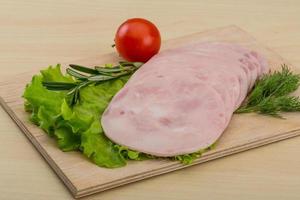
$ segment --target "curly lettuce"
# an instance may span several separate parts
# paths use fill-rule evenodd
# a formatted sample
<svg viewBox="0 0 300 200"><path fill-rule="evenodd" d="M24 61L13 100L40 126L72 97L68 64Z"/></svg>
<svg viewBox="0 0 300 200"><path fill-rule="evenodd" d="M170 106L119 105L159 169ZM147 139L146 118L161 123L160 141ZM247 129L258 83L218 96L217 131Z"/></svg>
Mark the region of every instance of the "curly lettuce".
<svg viewBox="0 0 300 200"><path fill-rule="evenodd" d="M63 75L59 65L54 67L50 66L46 70L42 70L40 75L34 75L31 82L27 85L23 95L25 99L25 110L31 113L30 120L46 132L49 136L54 137L57 141L59 148L65 151L69 151L78 150L88 157L96 164L100 166L109 168L120 167L126 165L126 161L115 146L104 134L100 122L100 118L106 107L113 96L126 83L126 78L112 81L96 86L90 86L82 89L82 97L80 102L71 109L66 102L67 92L59 91L50 91L43 87L42 82L47 81L74 82L73 78L67 75Z"/></svg>

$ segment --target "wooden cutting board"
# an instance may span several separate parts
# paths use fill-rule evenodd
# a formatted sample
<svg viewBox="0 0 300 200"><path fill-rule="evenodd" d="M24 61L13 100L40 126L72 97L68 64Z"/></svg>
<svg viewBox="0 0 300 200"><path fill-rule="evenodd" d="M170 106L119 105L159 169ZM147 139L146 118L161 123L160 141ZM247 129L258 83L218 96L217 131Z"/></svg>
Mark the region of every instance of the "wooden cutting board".
<svg viewBox="0 0 300 200"><path fill-rule="evenodd" d="M78 152L63 152L58 149L55 142L46 135L37 127L29 122L28 117L28 113L24 113L22 95L25 85L30 81L33 74L38 73L35 71L16 75L9 81L0 83L0 102L2 106L25 134L53 169L66 185L75 197L80 197L95 193L129 183L190 166L192 165L183 165L175 161L163 160L131 161L126 167L115 169L109 169L101 168L92 163ZM300 135L300 113L289 113L284 115L285 119L280 119L254 114L246 114L234 115L232 120L229 126L219 140L215 149L208 152L194 162L193 165L197 164L247 150L274 142ZM242 44L265 55L272 69L279 68L282 63L289 63L271 50L258 43L254 38L244 31L235 26L228 26L175 39L163 42L162 49L173 48L189 42L202 41L224 41ZM92 65L115 62L119 60L115 53L111 53L75 61L73 62L79 64ZM291 66L294 71L300 70ZM300 91L296 91L296 95L300 95Z"/></svg>

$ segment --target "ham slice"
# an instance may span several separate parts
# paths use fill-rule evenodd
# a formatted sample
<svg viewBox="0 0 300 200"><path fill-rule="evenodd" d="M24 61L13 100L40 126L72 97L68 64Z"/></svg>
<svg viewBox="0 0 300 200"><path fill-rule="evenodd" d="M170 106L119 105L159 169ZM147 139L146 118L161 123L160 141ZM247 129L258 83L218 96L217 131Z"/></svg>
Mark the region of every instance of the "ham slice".
<svg viewBox="0 0 300 200"><path fill-rule="evenodd" d="M106 136L118 144L123 145L135 150L157 156L166 157L190 153L206 148L215 142L221 135L228 125L233 113L241 104L259 76L267 71L267 63L262 55L235 44L210 42L192 44L159 53L142 66L131 78L122 90L115 95L102 117L101 122Z"/></svg>

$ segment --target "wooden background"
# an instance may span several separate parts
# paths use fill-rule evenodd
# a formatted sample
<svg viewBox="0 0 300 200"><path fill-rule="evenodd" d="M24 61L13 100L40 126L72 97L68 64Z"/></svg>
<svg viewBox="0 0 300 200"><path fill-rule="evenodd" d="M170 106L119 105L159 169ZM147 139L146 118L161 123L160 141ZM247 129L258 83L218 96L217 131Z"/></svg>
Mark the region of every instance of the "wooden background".
<svg viewBox="0 0 300 200"><path fill-rule="evenodd" d="M117 1L47 0L40 1L0 0L0 79L18 73L47 66L58 62L67 63L71 60L80 59L112 51L110 46L113 42L113 35L118 25L125 19L138 16L148 18L157 24L161 31L163 39L168 39L220 26L235 24L240 26L266 45L272 48L294 65L300 65L300 1L278 1L274 0L266 1L257 0L245 1L229 0L217 1L165 1L159 0L145 1ZM215 199L300 199L300 137L271 145L165 175L129 185L86 198L106 200L111 199ZM67 190L47 164L4 111L0 108L0 199L73 199Z"/></svg>

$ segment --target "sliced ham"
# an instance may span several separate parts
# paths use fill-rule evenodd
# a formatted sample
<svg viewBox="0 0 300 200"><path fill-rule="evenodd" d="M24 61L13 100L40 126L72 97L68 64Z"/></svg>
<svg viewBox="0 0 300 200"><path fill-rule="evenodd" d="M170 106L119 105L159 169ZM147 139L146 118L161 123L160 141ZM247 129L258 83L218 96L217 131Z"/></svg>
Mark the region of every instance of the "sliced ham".
<svg viewBox="0 0 300 200"><path fill-rule="evenodd" d="M135 150L157 156L167 157L190 153L203 149L211 145L218 139L229 124L232 114L241 104L259 76L268 70L267 63L264 57L255 52L235 44L210 42L192 44L159 53L142 66L131 78L122 90L115 95L102 117L101 122L106 136L115 142Z"/></svg>

